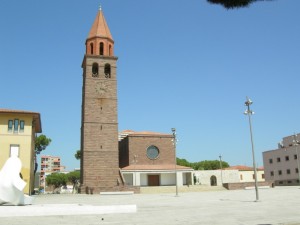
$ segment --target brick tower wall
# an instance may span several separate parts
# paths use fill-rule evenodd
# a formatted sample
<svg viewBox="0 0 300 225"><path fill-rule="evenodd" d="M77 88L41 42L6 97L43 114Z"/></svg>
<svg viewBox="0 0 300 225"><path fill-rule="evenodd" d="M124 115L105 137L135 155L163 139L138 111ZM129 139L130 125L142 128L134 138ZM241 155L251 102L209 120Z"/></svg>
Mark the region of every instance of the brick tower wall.
<svg viewBox="0 0 300 225"><path fill-rule="evenodd" d="M116 57L94 56L85 56L83 64L84 73L83 74L82 124L81 145L82 150L81 169L82 173L81 182L81 193L85 193L105 191L110 191L122 189L122 180L119 171L118 140L117 102L117 98ZM104 72L105 64L110 64L111 68L110 78L106 78ZM98 76L92 76L92 67L94 63L98 63Z"/></svg>

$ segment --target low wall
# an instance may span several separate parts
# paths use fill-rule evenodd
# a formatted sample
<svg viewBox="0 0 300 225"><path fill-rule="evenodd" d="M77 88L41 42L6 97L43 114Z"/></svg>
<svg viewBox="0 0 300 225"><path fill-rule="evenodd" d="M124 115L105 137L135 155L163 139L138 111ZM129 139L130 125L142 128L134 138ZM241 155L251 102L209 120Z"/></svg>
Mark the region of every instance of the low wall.
<svg viewBox="0 0 300 225"><path fill-rule="evenodd" d="M98 194L101 192L126 192L131 191L135 193L136 194L140 193L140 187L136 186L122 185L118 186L112 187L91 187L79 188L79 192L77 193L86 194Z"/></svg>
<svg viewBox="0 0 300 225"><path fill-rule="evenodd" d="M250 187L255 187L255 182L248 182L242 183L244 182L240 182L238 183L224 183L223 186L224 187L229 190L233 190L244 189ZM258 182L258 187L266 186L273 187L273 182L269 181L265 181L263 182Z"/></svg>

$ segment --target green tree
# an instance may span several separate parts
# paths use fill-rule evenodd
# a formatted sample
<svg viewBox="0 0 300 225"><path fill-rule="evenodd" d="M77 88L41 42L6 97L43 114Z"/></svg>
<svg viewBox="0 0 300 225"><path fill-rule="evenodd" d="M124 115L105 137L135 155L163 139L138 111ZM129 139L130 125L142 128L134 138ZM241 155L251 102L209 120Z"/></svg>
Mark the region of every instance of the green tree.
<svg viewBox="0 0 300 225"><path fill-rule="evenodd" d="M40 154L41 152L41 151L45 150L48 145L50 145L50 144L52 140L45 135L39 135L39 136L35 138L35 154Z"/></svg>
<svg viewBox="0 0 300 225"><path fill-rule="evenodd" d="M68 181L72 183L73 187L73 193L75 193L75 188L78 183L79 183L80 177L80 171L74 171L69 173L68 172L67 177Z"/></svg>
<svg viewBox="0 0 300 225"><path fill-rule="evenodd" d="M206 160L198 162L189 162L185 159L183 159L177 158L177 165L192 167L195 170L213 170L220 169L220 161L218 160ZM222 168L226 168L230 166L229 165L226 161L222 161Z"/></svg>
<svg viewBox="0 0 300 225"><path fill-rule="evenodd" d="M35 159L34 157L35 163L34 174L35 174L38 168L38 165L36 155L41 153L41 151L45 150L48 145L50 145L51 141L51 139L46 137L46 135L40 135L35 138Z"/></svg>
<svg viewBox="0 0 300 225"><path fill-rule="evenodd" d="M251 4L258 1L266 1L264 0L206 0L210 3L215 4L219 4L228 9L239 8L243 7L247 7ZM269 1L274 1L272 0L266 0Z"/></svg>
<svg viewBox="0 0 300 225"><path fill-rule="evenodd" d="M193 168L196 170L214 170L219 169L221 168L220 165L220 161L218 160L207 160L203 161L195 163L194 164ZM225 168L229 167L229 164L227 162L223 161L222 162L222 168Z"/></svg>
<svg viewBox="0 0 300 225"><path fill-rule="evenodd" d="M51 174L46 177L46 181L48 185L52 185L54 188L58 188L67 184L68 179L66 174L60 173L53 173Z"/></svg>
<svg viewBox="0 0 300 225"><path fill-rule="evenodd" d="M77 150L74 156L75 156L76 159L79 160L81 159L81 150Z"/></svg>

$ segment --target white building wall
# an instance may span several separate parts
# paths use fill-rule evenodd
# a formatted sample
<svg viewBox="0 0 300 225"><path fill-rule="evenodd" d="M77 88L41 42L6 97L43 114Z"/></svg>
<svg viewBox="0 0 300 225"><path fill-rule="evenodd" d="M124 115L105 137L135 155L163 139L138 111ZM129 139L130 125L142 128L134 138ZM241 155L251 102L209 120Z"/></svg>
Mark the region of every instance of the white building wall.
<svg viewBox="0 0 300 225"><path fill-rule="evenodd" d="M177 185L179 186L183 186L183 181L186 179L183 179L183 173L181 172L177 172Z"/></svg>
<svg viewBox="0 0 300 225"><path fill-rule="evenodd" d="M160 176L160 183L161 181L160 185L174 185L175 183L175 174L173 173L162 173Z"/></svg>
<svg viewBox="0 0 300 225"><path fill-rule="evenodd" d="M148 178L146 173L141 173L140 176L140 185L143 186L147 186L148 184Z"/></svg>
<svg viewBox="0 0 300 225"><path fill-rule="evenodd" d="M123 173L123 176L125 180L126 185L133 185L133 174L131 173Z"/></svg>
<svg viewBox="0 0 300 225"><path fill-rule="evenodd" d="M254 182L255 180L254 175L254 171L239 171L240 181L241 182ZM263 177L264 171L257 171L257 181L260 182L265 181L265 179Z"/></svg>
<svg viewBox="0 0 300 225"><path fill-rule="evenodd" d="M195 185L199 184L206 185L211 185L211 177L214 176L216 177L217 181L217 186L222 186L222 181L223 179L223 183L235 183L240 182L239 175L239 171L237 170L200 170L198 171L194 171L195 181Z"/></svg>

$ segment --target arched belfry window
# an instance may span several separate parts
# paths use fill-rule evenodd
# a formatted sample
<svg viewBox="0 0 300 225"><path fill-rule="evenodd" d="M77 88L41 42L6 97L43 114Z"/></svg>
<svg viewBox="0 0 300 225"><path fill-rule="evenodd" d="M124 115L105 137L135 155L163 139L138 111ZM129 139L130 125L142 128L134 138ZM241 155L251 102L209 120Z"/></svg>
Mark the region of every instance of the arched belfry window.
<svg viewBox="0 0 300 225"><path fill-rule="evenodd" d="M113 55L112 54L112 47L113 46L109 45L109 56Z"/></svg>
<svg viewBox="0 0 300 225"><path fill-rule="evenodd" d="M104 43L102 42L100 42L99 53L100 55L104 55Z"/></svg>
<svg viewBox="0 0 300 225"><path fill-rule="evenodd" d="M105 76L105 78L111 78L111 68L110 64L105 64L104 70Z"/></svg>
<svg viewBox="0 0 300 225"><path fill-rule="evenodd" d="M92 68L92 77L98 77L99 76L98 73L99 75L98 70L98 63L93 63Z"/></svg>
<svg viewBox="0 0 300 225"><path fill-rule="evenodd" d="M93 55L93 51L94 51L93 47L93 43L90 43L90 49L91 55Z"/></svg>

